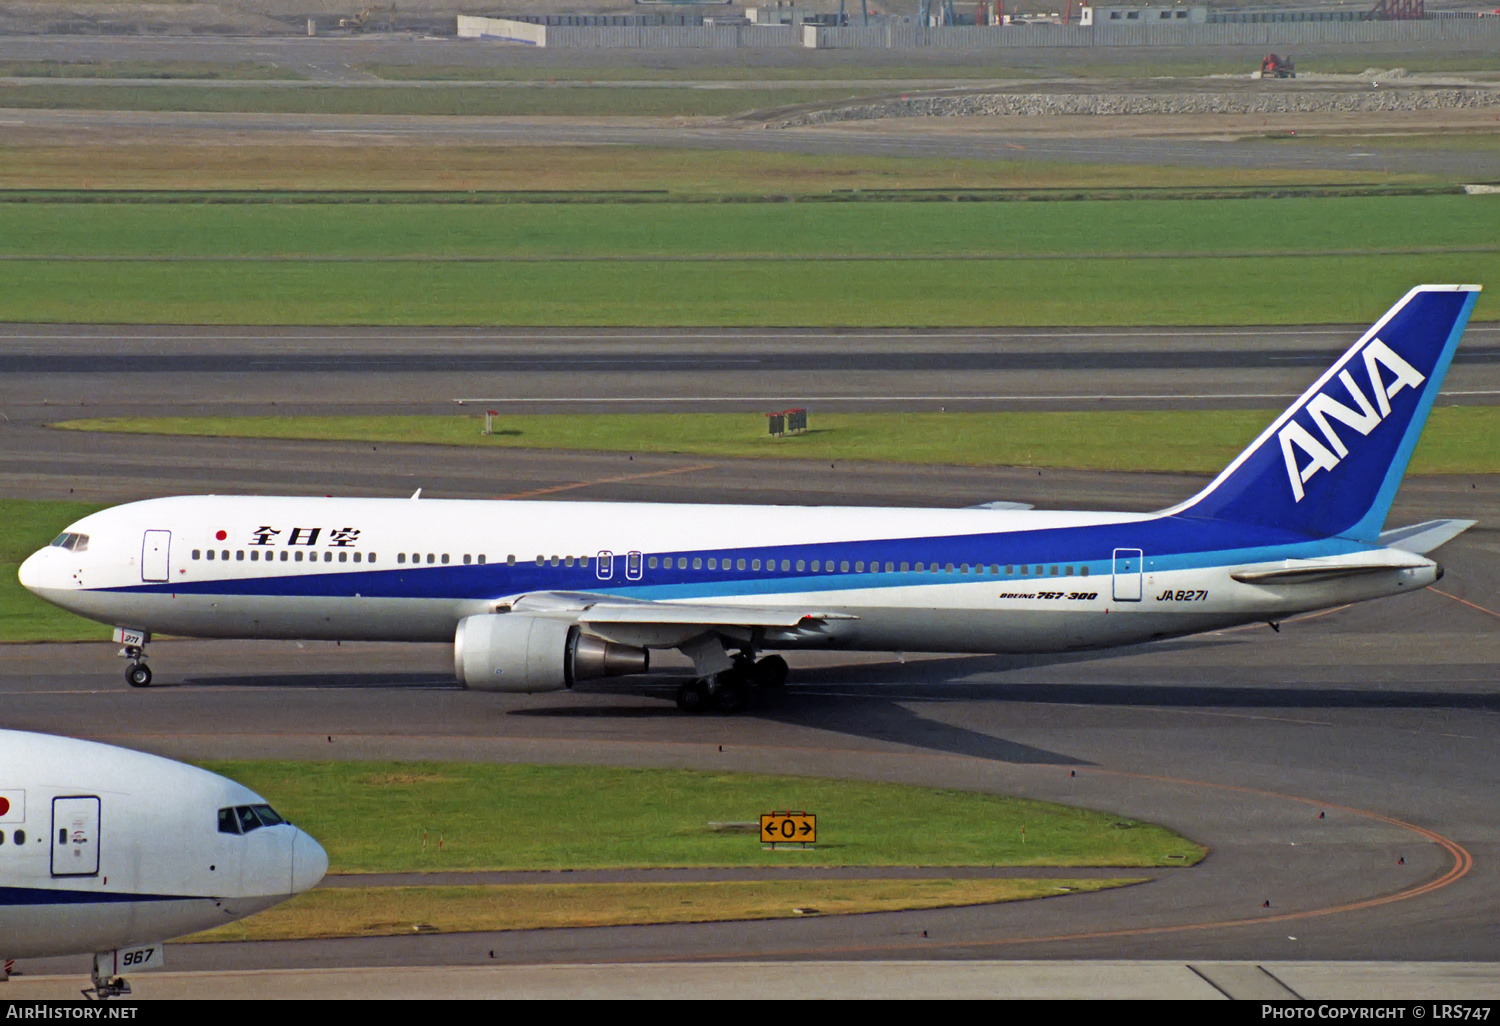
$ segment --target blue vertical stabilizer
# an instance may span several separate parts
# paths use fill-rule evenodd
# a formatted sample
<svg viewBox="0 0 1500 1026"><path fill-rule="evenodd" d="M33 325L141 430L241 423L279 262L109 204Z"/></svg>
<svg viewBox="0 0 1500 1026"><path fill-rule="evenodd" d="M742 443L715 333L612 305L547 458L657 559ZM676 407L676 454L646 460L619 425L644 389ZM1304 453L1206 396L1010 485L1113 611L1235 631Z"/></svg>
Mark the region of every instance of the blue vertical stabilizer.
<svg viewBox="0 0 1500 1026"><path fill-rule="evenodd" d="M1339 536L1370 542L1376 541L1481 288L1476 285L1423 285L1411 290L1200 494L1166 513L1186 517L1219 519L1282 528L1315 537Z"/></svg>

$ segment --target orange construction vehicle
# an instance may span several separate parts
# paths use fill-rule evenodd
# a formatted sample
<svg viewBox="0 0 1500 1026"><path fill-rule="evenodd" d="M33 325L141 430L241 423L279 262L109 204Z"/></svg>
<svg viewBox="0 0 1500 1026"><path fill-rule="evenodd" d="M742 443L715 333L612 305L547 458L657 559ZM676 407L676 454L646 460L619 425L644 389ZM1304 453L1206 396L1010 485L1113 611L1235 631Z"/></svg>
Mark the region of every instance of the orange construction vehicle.
<svg viewBox="0 0 1500 1026"><path fill-rule="evenodd" d="M1289 57L1284 58L1273 53L1268 55L1262 60L1261 69L1261 78L1296 78L1294 63Z"/></svg>

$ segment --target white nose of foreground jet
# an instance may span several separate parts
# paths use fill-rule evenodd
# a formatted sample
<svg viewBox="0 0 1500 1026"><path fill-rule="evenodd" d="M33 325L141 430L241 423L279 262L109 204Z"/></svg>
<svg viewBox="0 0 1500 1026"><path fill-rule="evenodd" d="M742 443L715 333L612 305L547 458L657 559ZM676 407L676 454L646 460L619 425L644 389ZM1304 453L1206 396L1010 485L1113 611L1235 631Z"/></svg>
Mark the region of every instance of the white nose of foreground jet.
<svg viewBox="0 0 1500 1026"><path fill-rule="evenodd" d="M48 586L47 575L48 550L44 548L30 555L21 565L18 572L18 578L23 587L34 593Z"/></svg>
<svg viewBox="0 0 1500 1026"><path fill-rule="evenodd" d="M298 828L293 841L292 852L291 893L301 893L314 887L322 880L328 869L328 858L325 850L316 840Z"/></svg>

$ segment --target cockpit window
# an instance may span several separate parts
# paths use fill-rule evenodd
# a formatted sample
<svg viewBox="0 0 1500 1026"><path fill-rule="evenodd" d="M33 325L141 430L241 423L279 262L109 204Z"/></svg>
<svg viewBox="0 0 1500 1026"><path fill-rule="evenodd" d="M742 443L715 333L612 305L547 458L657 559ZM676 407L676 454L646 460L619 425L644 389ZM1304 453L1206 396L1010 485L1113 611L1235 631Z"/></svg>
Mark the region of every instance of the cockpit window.
<svg viewBox="0 0 1500 1026"><path fill-rule="evenodd" d="M252 807L261 824L268 827L282 824L285 822L268 804L260 804Z"/></svg>
<svg viewBox="0 0 1500 1026"><path fill-rule="evenodd" d="M267 803L253 806L240 806L220 809L218 813L219 832L233 834L246 834L263 826L270 827L286 823Z"/></svg>
<svg viewBox="0 0 1500 1026"><path fill-rule="evenodd" d="M89 535L77 533L65 532L59 536L51 543L51 547L59 547L76 552L88 551Z"/></svg>

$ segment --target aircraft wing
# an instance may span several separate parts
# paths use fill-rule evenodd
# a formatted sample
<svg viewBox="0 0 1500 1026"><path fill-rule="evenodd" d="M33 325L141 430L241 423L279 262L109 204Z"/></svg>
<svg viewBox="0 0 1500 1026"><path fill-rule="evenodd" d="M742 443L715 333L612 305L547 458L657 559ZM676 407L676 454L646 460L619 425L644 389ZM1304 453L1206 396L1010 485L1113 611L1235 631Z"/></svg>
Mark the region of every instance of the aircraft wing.
<svg viewBox="0 0 1500 1026"><path fill-rule="evenodd" d="M1436 549L1476 524L1475 520L1448 519L1428 521L1407 527L1381 532L1378 540L1384 546L1418 554L1425 554Z"/></svg>
<svg viewBox="0 0 1500 1026"><path fill-rule="evenodd" d="M998 511L1011 510L1029 510L1035 508L1033 504L1013 501L993 501L964 508L971 509L985 509Z"/></svg>
<svg viewBox="0 0 1500 1026"><path fill-rule="evenodd" d="M606 640L628 645L662 647L678 647L696 638L713 635L742 640L760 631L783 639L827 635L837 622L858 620L857 616L804 605L779 606L665 602L627 599L610 595L570 592L528 593L497 605L495 610L565 617Z"/></svg>

